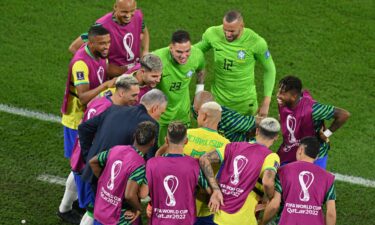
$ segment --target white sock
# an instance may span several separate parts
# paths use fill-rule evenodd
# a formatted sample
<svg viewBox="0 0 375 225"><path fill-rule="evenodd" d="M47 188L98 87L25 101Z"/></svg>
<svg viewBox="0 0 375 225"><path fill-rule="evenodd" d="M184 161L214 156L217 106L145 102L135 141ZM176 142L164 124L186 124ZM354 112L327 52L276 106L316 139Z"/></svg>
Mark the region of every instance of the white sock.
<svg viewBox="0 0 375 225"><path fill-rule="evenodd" d="M88 213L87 211L82 218L81 221L80 225L93 225L94 223L94 218L91 217Z"/></svg>
<svg viewBox="0 0 375 225"><path fill-rule="evenodd" d="M59 207L59 211L62 213L68 212L68 211L72 210L72 205L74 201L78 199L77 193L76 184L75 184L73 172L70 172L70 173L66 181L66 186L63 198Z"/></svg>

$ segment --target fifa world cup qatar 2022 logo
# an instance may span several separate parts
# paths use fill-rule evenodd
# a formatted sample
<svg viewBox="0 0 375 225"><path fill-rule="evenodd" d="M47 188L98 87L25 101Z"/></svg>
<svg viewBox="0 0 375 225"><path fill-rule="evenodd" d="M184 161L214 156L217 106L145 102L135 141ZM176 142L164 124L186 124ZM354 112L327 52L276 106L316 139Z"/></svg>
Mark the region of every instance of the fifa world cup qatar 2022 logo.
<svg viewBox="0 0 375 225"><path fill-rule="evenodd" d="M310 199L310 195L308 191L309 187L310 187L314 180L314 174L308 171L302 171L299 175L299 182L301 187L301 191L299 197L300 200L304 202L308 202Z"/></svg>
<svg viewBox="0 0 375 225"><path fill-rule="evenodd" d="M176 204L176 200L174 194L176 191L178 187L179 183L179 181L177 177L173 175L168 175L164 178L163 185L164 183L164 188L167 194L166 203L167 206L174 207Z"/></svg>
<svg viewBox="0 0 375 225"><path fill-rule="evenodd" d="M129 32L130 33L126 33L123 39L123 44L127 54L126 57L128 58L125 60L129 61L132 61L134 59L135 55L133 51L132 52L132 48L134 40L133 34Z"/></svg>
<svg viewBox="0 0 375 225"><path fill-rule="evenodd" d="M289 145L285 145L283 149L284 151L285 152L289 152L294 146L298 145L298 141L295 136L295 133L297 125L297 121L295 117L289 114L287 117L286 122L286 127L288 131L288 139Z"/></svg>
<svg viewBox="0 0 375 225"><path fill-rule="evenodd" d="M233 185L237 185L239 182L239 177L242 172L247 164L248 163L248 159L244 156L243 155L239 155L235 157L233 163L233 170L234 170L233 174L230 179L230 181Z"/></svg>
<svg viewBox="0 0 375 225"><path fill-rule="evenodd" d="M119 174L121 170L122 166L122 161L118 160L117 160L112 164L111 171L111 175L109 181L107 183L107 187L109 190L113 190L115 185L115 180L116 178Z"/></svg>

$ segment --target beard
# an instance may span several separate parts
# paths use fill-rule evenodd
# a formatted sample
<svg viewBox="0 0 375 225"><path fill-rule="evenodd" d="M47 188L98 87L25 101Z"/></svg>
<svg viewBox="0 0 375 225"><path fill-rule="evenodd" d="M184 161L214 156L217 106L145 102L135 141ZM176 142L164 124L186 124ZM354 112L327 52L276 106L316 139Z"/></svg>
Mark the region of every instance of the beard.
<svg viewBox="0 0 375 225"><path fill-rule="evenodd" d="M103 59L107 57L105 56L103 56L102 53L96 50L93 52L93 53L95 57L98 57Z"/></svg>

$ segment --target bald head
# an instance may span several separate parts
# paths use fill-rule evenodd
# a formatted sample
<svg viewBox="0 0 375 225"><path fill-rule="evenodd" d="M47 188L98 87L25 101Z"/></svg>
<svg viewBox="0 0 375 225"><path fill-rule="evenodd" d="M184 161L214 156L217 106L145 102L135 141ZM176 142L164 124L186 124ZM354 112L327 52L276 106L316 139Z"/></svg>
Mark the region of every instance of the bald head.
<svg viewBox="0 0 375 225"><path fill-rule="evenodd" d="M205 127L216 130L219 122L220 122L221 118L221 114L222 110L221 106L217 103L213 101L209 101L209 102L204 103L199 110L198 115L197 121L199 126L201 127Z"/></svg>
<svg viewBox="0 0 375 225"><path fill-rule="evenodd" d="M206 91L201 91L196 94L194 99L193 108L196 113L198 113L199 110L203 104L212 101L214 101L214 97L213 96L210 92Z"/></svg>

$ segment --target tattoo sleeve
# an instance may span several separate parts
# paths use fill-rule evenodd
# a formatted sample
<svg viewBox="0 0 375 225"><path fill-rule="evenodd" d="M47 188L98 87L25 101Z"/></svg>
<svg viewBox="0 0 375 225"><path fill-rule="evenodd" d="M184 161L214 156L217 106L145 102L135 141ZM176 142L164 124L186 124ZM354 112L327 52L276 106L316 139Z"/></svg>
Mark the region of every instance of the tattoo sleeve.
<svg viewBox="0 0 375 225"><path fill-rule="evenodd" d="M220 162L220 159L218 153L215 151L211 151L211 152L204 154L201 158L200 156L199 163L201 168L209 184L213 190L218 190L220 189L214 175L213 169L211 163Z"/></svg>

